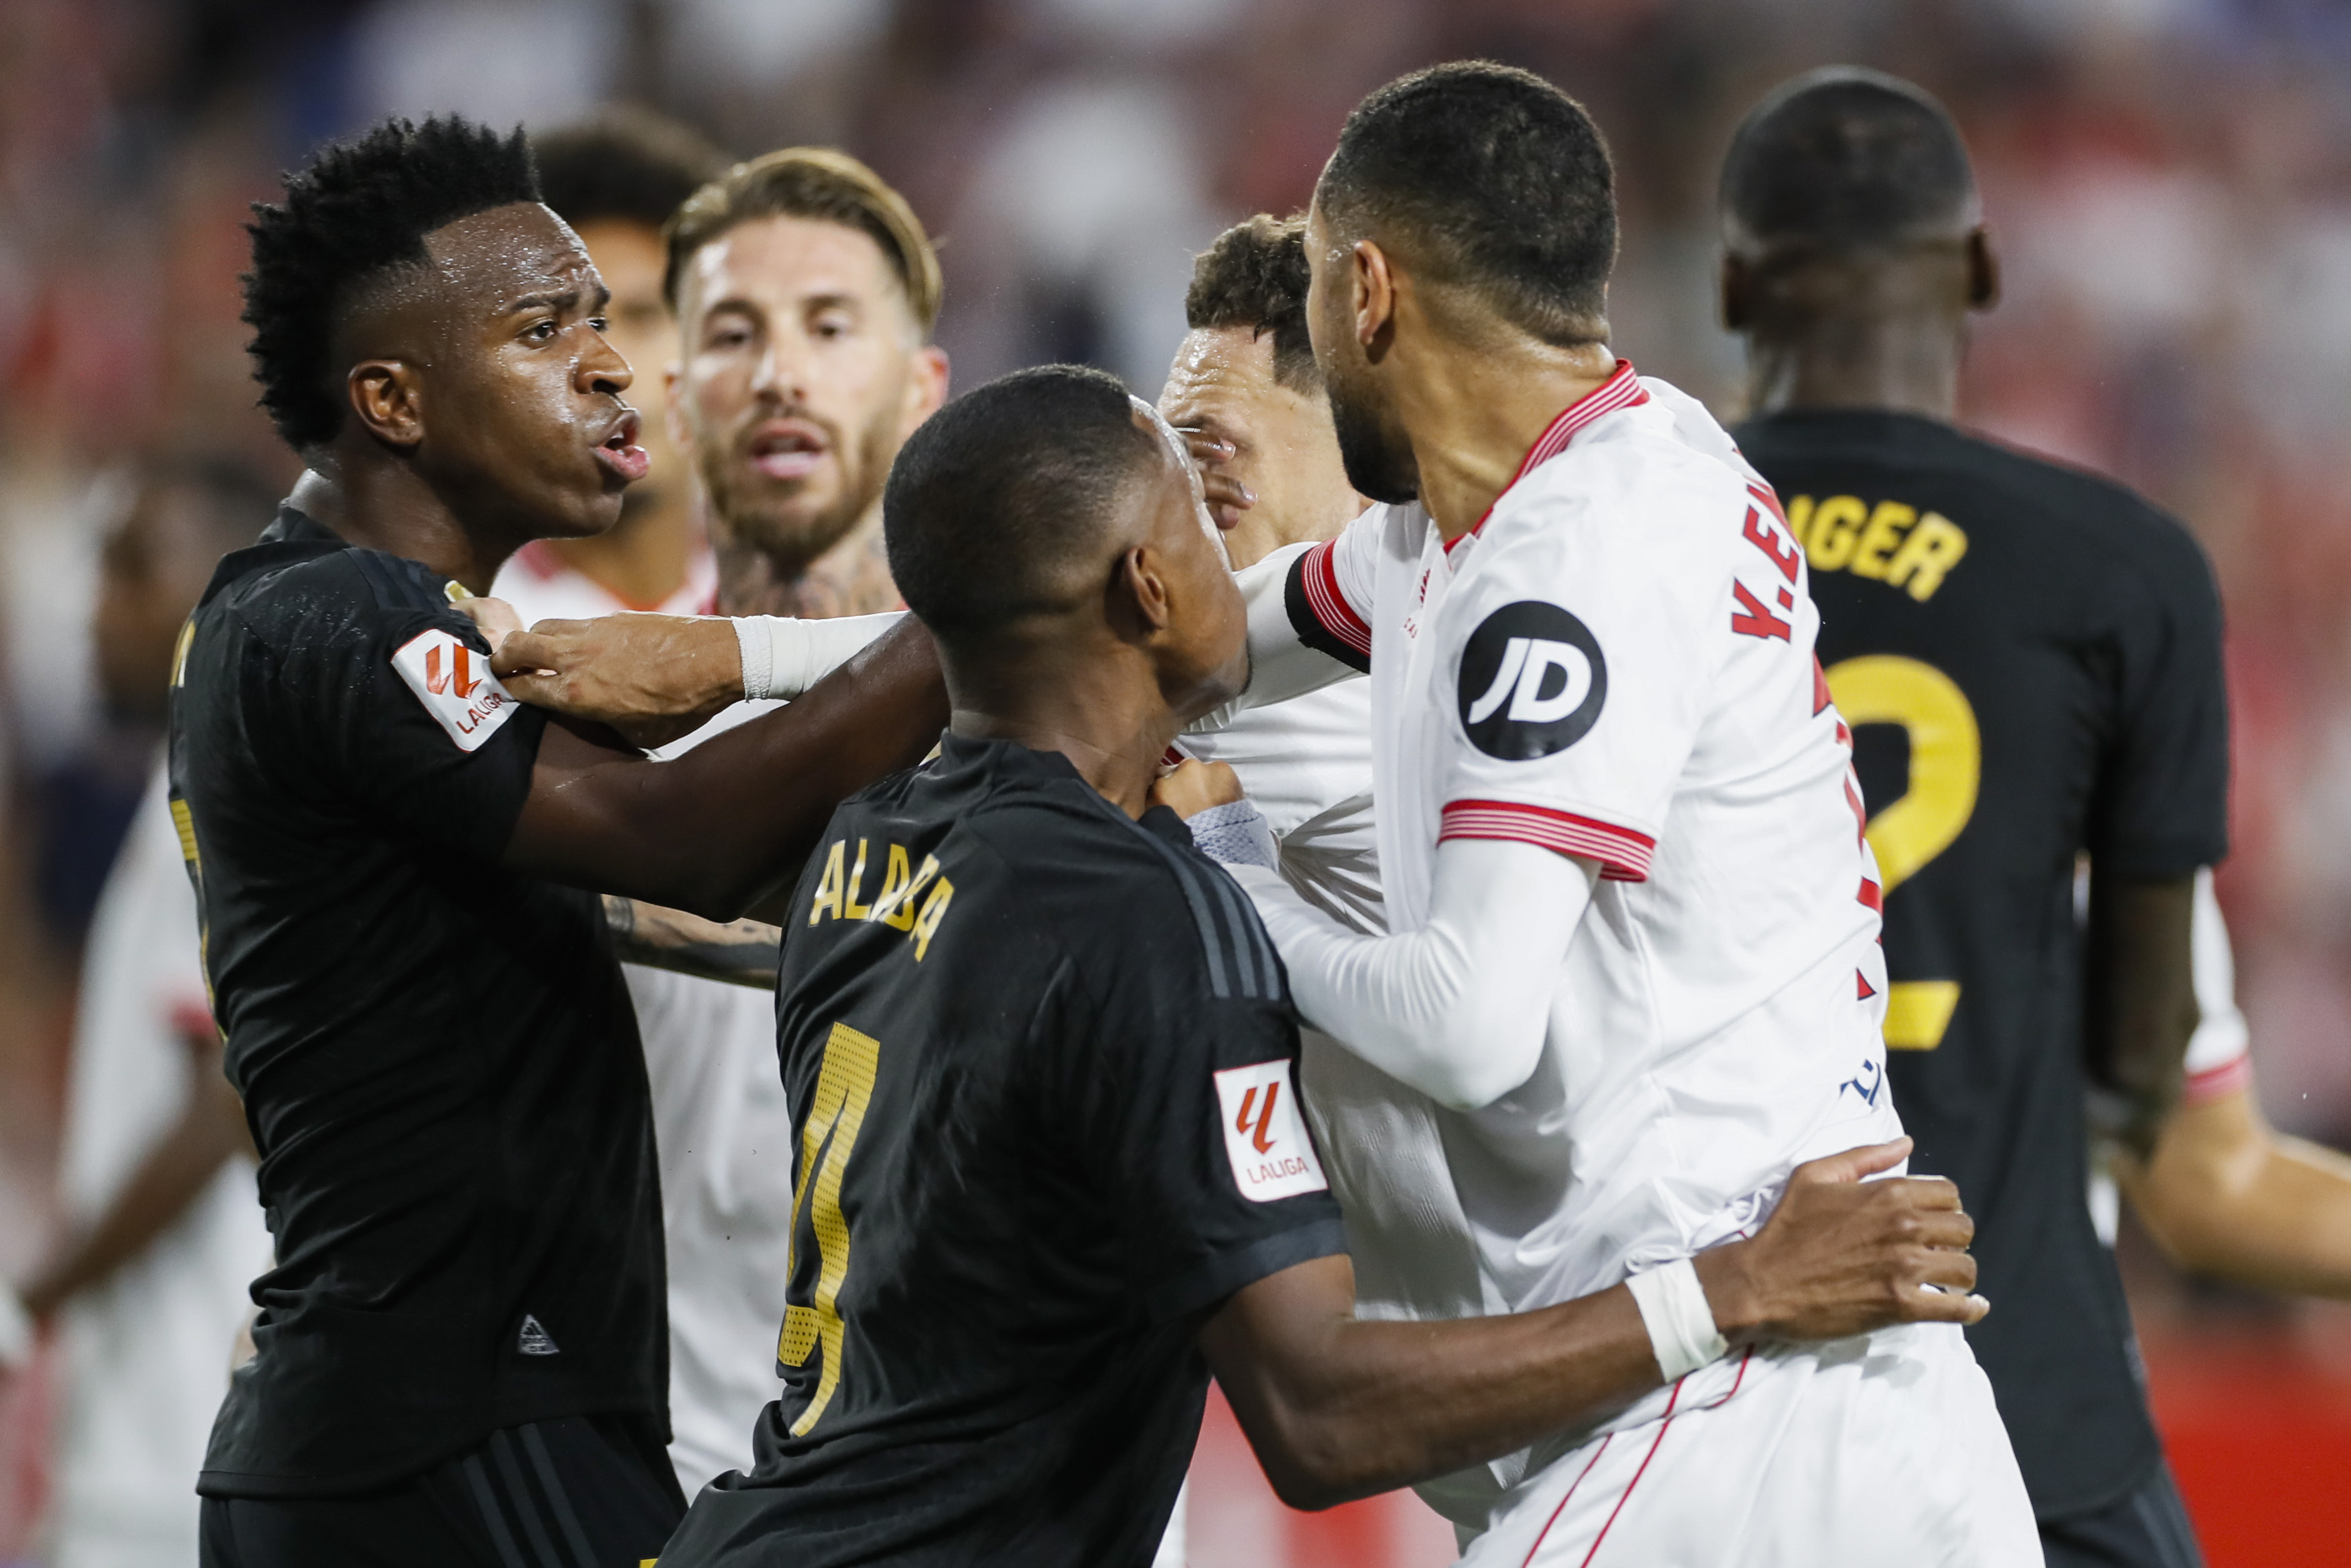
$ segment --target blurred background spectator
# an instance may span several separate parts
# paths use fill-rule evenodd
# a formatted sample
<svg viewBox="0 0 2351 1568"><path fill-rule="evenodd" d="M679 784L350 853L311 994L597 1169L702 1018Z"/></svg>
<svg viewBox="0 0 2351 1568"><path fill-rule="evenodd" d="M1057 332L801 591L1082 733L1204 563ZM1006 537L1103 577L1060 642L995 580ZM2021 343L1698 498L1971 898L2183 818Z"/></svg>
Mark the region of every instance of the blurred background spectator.
<svg viewBox="0 0 2351 1568"><path fill-rule="evenodd" d="M241 465L282 483L294 468L253 406L237 319L244 208L317 142L389 113L455 109L494 121L551 125L608 102L639 102L685 120L737 156L798 141L836 141L872 162L942 235L947 300L939 330L960 387L1040 360L1090 360L1155 393L1177 338L1190 255L1240 214L1301 205L1349 105L1395 72L1440 58L1488 55L1538 69L1591 105L1618 156L1626 240L1611 311L1619 351L1737 415L1738 354L1713 314L1712 180L1732 124L1777 79L1824 60L1861 60L1915 78L1945 98L1969 132L2006 267L2007 298L1981 326L1966 384L1966 418L1997 435L2116 475L2182 516L2214 556L2229 612L2235 734L2234 856L2220 873L2268 1113L2284 1130L2351 1144L2351 487L2335 469L2351 432L2351 10L2335 0L0 0L0 1272L18 1278L51 1241L76 967L97 893L139 795L155 735L152 710L104 703L90 639L102 542L131 505L131 473L159 456ZM2351 1447L2351 1317L2182 1281L2126 1234L2126 1262L2175 1458L2215 1563L2300 1561L2278 1499L2339 1485ZM1444 1562L1445 1533L1401 1500L1305 1521L1249 1492L1228 1419L1213 1415L1192 1531L1196 1563ZM36 1552L48 1418L38 1376L0 1385L0 1563Z"/></svg>

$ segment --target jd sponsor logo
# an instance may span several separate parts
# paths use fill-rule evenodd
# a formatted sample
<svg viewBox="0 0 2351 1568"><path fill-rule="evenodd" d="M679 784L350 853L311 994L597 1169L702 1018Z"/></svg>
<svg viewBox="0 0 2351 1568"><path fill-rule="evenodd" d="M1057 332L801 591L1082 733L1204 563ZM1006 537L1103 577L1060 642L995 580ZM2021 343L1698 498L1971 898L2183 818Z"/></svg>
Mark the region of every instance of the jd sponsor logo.
<svg viewBox="0 0 2351 1568"><path fill-rule="evenodd" d="M428 712L464 752L479 748L512 715L517 704L489 670L486 657L448 631L426 630L392 654L392 665Z"/></svg>
<svg viewBox="0 0 2351 1568"><path fill-rule="evenodd" d="M1298 1107L1288 1058L1215 1073L1226 1145L1238 1188L1246 1198L1261 1202L1326 1189L1328 1185Z"/></svg>
<svg viewBox="0 0 2351 1568"><path fill-rule="evenodd" d="M1558 606L1540 601L1521 601L1495 611L1472 633L1463 652L1458 684L1460 717L1468 739L1484 753L1504 760L1528 760L1553 754L1581 740L1600 716L1606 695L1606 665L1597 641L1580 619Z"/></svg>

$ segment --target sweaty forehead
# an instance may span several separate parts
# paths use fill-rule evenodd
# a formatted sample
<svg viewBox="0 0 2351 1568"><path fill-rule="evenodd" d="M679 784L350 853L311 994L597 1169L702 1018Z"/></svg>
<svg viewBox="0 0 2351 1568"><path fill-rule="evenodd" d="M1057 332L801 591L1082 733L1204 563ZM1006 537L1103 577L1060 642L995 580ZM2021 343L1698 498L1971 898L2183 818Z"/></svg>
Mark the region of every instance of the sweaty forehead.
<svg viewBox="0 0 2351 1568"><path fill-rule="evenodd" d="M1172 423L1186 424L1196 413L1227 409L1236 402L1261 395L1275 384L1272 336L1254 334L1249 327L1233 326L1194 329L1180 344L1159 401L1159 410Z"/></svg>
<svg viewBox="0 0 2351 1568"><path fill-rule="evenodd" d="M486 210L452 222L426 235L425 246L434 273L444 287L495 311L519 295L590 287L593 268L577 235L549 209L536 203L518 203Z"/></svg>

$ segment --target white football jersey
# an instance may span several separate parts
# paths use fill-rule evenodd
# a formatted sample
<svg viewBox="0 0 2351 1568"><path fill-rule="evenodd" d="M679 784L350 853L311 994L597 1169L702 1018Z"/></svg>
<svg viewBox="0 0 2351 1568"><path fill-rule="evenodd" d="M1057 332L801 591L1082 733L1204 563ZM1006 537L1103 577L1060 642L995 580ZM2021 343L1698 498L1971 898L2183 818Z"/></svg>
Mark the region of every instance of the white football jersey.
<svg viewBox="0 0 2351 1568"><path fill-rule="evenodd" d="M697 547L688 562L685 579L674 592L656 604L628 603L595 580L568 564L541 539L524 544L507 561L494 580L490 595L517 605L527 626L547 619L581 620L630 612L685 615L715 613L717 573L715 559L707 546Z"/></svg>
<svg viewBox="0 0 2351 1568"><path fill-rule="evenodd" d="M1390 928L1406 933L1425 923L1437 844L1448 838L1514 839L1600 862L1603 876L1558 977L1540 1064L1523 1086L1481 1110L1459 1113L1418 1102L1437 1126L1479 1277L1373 1310L1417 1313L1448 1292L1475 1311L1523 1311L1574 1298L1752 1229L1798 1162L1899 1134L1885 1074L1878 882L1849 764L1851 743L1818 672L1805 564L1771 493L1702 407L1621 362L1615 377L1553 423L1478 528L1448 549L1419 506L1374 508L1301 562L1302 600L1325 637L1370 658L1380 869Z"/></svg>

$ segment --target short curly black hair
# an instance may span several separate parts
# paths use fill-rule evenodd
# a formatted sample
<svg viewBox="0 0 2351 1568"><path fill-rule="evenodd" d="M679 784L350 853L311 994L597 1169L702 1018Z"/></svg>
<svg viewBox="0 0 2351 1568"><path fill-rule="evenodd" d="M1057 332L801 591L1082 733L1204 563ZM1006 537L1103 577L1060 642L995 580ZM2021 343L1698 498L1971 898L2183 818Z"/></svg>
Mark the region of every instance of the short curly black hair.
<svg viewBox="0 0 2351 1568"><path fill-rule="evenodd" d="M1562 347L1606 340L1605 291L1618 241L1613 163L1599 129L1581 105L1547 81L1526 71L1486 60L1439 65L1402 77L1368 95L1350 114L1317 187L1315 202L1343 240L1381 233L1407 246L1411 262L1425 277L1480 298L1505 320L1543 341Z"/></svg>
<svg viewBox="0 0 2351 1568"><path fill-rule="evenodd" d="M1280 384L1301 393L1320 394L1323 382L1313 355L1307 325L1306 298L1310 277L1303 239L1306 221L1302 215L1281 219L1260 213L1224 232L1196 261L1186 299L1187 328L1193 330L1246 327L1257 337L1271 337L1275 379Z"/></svg>
<svg viewBox="0 0 2351 1568"><path fill-rule="evenodd" d="M251 271L244 276L244 321L255 329L248 346L263 404L282 438L299 452L334 438L344 414L329 359L339 319L359 285L388 269L426 262L425 235L453 221L496 207L541 199L530 147L519 125L507 134L453 115L416 122L390 119L354 140L328 146L305 171L285 177L283 203L254 204Z"/></svg>

